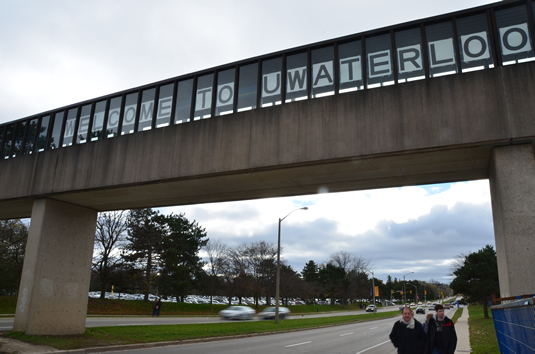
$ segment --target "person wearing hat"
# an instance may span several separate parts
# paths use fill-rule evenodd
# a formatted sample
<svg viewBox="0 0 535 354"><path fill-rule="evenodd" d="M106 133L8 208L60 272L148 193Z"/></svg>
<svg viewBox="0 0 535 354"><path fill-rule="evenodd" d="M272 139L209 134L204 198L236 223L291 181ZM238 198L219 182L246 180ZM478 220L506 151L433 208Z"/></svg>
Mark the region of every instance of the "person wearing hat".
<svg viewBox="0 0 535 354"><path fill-rule="evenodd" d="M426 354L454 354L457 343L457 336L453 322L445 315L444 308L441 304L435 306L436 314L430 319L427 333L428 339L426 347Z"/></svg>
<svg viewBox="0 0 535 354"><path fill-rule="evenodd" d="M420 322L414 319L412 310L408 307L404 307L402 310L402 319L395 323L390 334L390 338L393 344L397 348L397 352L401 354L405 353L408 354L419 354L424 353L427 337Z"/></svg>

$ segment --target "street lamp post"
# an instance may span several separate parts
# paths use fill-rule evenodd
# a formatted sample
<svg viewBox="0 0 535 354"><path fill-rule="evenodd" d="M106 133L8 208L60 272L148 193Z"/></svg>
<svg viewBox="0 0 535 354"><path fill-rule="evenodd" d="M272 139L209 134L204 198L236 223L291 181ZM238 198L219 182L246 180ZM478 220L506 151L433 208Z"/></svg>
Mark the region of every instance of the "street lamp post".
<svg viewBox="0 0 535 354"><path fill-rule="evenodd" d="M372 278L372 287L373 299L374 309L374 313L376 313L377 312L376 305L375 291L374 280L374 273L373 271L369 271L367 272L371 272Z"/></svg>
<svg viewBox="0 0 535 354"><path fill-rule="evenodd" d="M415 287L415 301L416 305L418 303L417 298L417 286L413 284L409 283L407 284L410 285L414 287Z"/></svg>
<svg viewBox="0 0 535 354"><path fill-rule="evenodd" d="M283 218L279 218L278 229L278 237L277 260L276 283L275 316L275 323L278 324L279 320L279 303L280 281L280 249L281 229L281 225L282 221L295 211L298 210L308 210L308 207L303 207L301 208L295 209L288 214Z"/></svg>
<svg viewBox="0 0 535 354"><path fill-rule="evenodd" d="M410 272L408 273L407 274L403 276L404 280L403 291L404 303L404 307L406 303L406 297L405 282L405 277L410 274L415 272Z"/></svg>

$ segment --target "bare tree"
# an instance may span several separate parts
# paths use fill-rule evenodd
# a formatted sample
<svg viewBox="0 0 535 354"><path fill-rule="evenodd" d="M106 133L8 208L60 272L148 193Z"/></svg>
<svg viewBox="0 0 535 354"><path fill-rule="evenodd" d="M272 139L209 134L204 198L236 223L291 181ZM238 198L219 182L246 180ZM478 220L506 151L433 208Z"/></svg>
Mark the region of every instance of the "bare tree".
<svg viewBox="0 0 535 354"><path fill-rule="evenodd" d="M100 213L97 222L93 261L92 268L99 278L101 283L101 299L105 299L105 293L113 275L118 269L122 267L123 262L118 249L125 240L127 227L125 211L115 211L111 212Z"/></svg>
<svg viewBox="0 0 535 354"><path fill-rule="evenodd" d="M207 254L208 261L207 264L209 268L209 273L211 277L210 302L211 308L212 311L213 302L214 282L217 277L222 274L225 262L227 247L220 239L210 239L204 247L204 249Z"/></svg>
<svg viewBox="0 0 535 354"><path fill-rule="evenodd" d="M367 271L370 265L370 261L366 259L361 256L356 256L355 254L344 251L338 251L338 252L331 254L331 262L336 266L343 268L347 273L354 272L362 272Z"/></svg>

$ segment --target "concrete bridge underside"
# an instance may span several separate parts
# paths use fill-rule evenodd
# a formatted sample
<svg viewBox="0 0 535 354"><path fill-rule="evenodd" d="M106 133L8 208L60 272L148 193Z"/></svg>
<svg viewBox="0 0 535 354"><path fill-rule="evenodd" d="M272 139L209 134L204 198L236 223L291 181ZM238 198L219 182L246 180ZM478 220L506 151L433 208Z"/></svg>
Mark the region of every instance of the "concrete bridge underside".
<svg viewBox="0 0 535 354"><path fill-rule="evenodd" d="M34 259L44 252L62 258L74 239L80 240L93 236L97 211L178 205L309 194L324 190L332 192L481 179L490 179L502 297L535 292L535 280L528 275L535 264L535 161L532 144L535 139L535 63L523 64L437 78L291 103L142 132L7 160L0 163L0 218L33 217L28 244L34 244ZM79 333L81 317L85 319L84 298L89 287L89 271L58 277L53 265L47 268L39 260L25 263L14 329L33 334L65 334L64 326L51 330L35 317L40 308L59 309L66 300L82 311L63 321L78 321L74 333ZM85 245L85 251L69 258L71 268L86 269L89 250ZM80 225L92 225L82 229L74 227L69 220L80 220ZM54 294L54 299L42 300L44 294ZM19 312L23 295L25 311ZM70 296L60 295L66 287ZM56 226L65 220L65 228ZM50 246L50 241L57 242L57 247Z"/></svg>

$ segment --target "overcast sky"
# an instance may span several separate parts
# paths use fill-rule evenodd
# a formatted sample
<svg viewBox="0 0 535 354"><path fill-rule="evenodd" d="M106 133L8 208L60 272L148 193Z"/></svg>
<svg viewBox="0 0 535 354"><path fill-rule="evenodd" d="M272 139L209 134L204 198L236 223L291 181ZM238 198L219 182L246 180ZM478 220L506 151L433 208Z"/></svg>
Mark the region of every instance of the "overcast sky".
<svg viewBox="0 0 535 354"><path fill-rule="evenodd" d="M79 1L3 0L0 16L0 123L157 81L255 56L329 39L495 2L482 0L407 0L255 1L106 0ZM283 258L299 272L307 261L326 262L332 253L343 250L368 259L377 278L385 280L387 275L400 278L410 272L406 279L451 281L451 262L458 254L476 251L488 244L494 245L494 238L488 180L450 184L316 195L294 198L283 198L168 208L162 212L185 212L187 218L197 220L207 231L210 238L220 238L230 246L245 242L264 240L276 244L278 220L297 207L308 206L309 211L296 211L282 223Z"/></svg>

